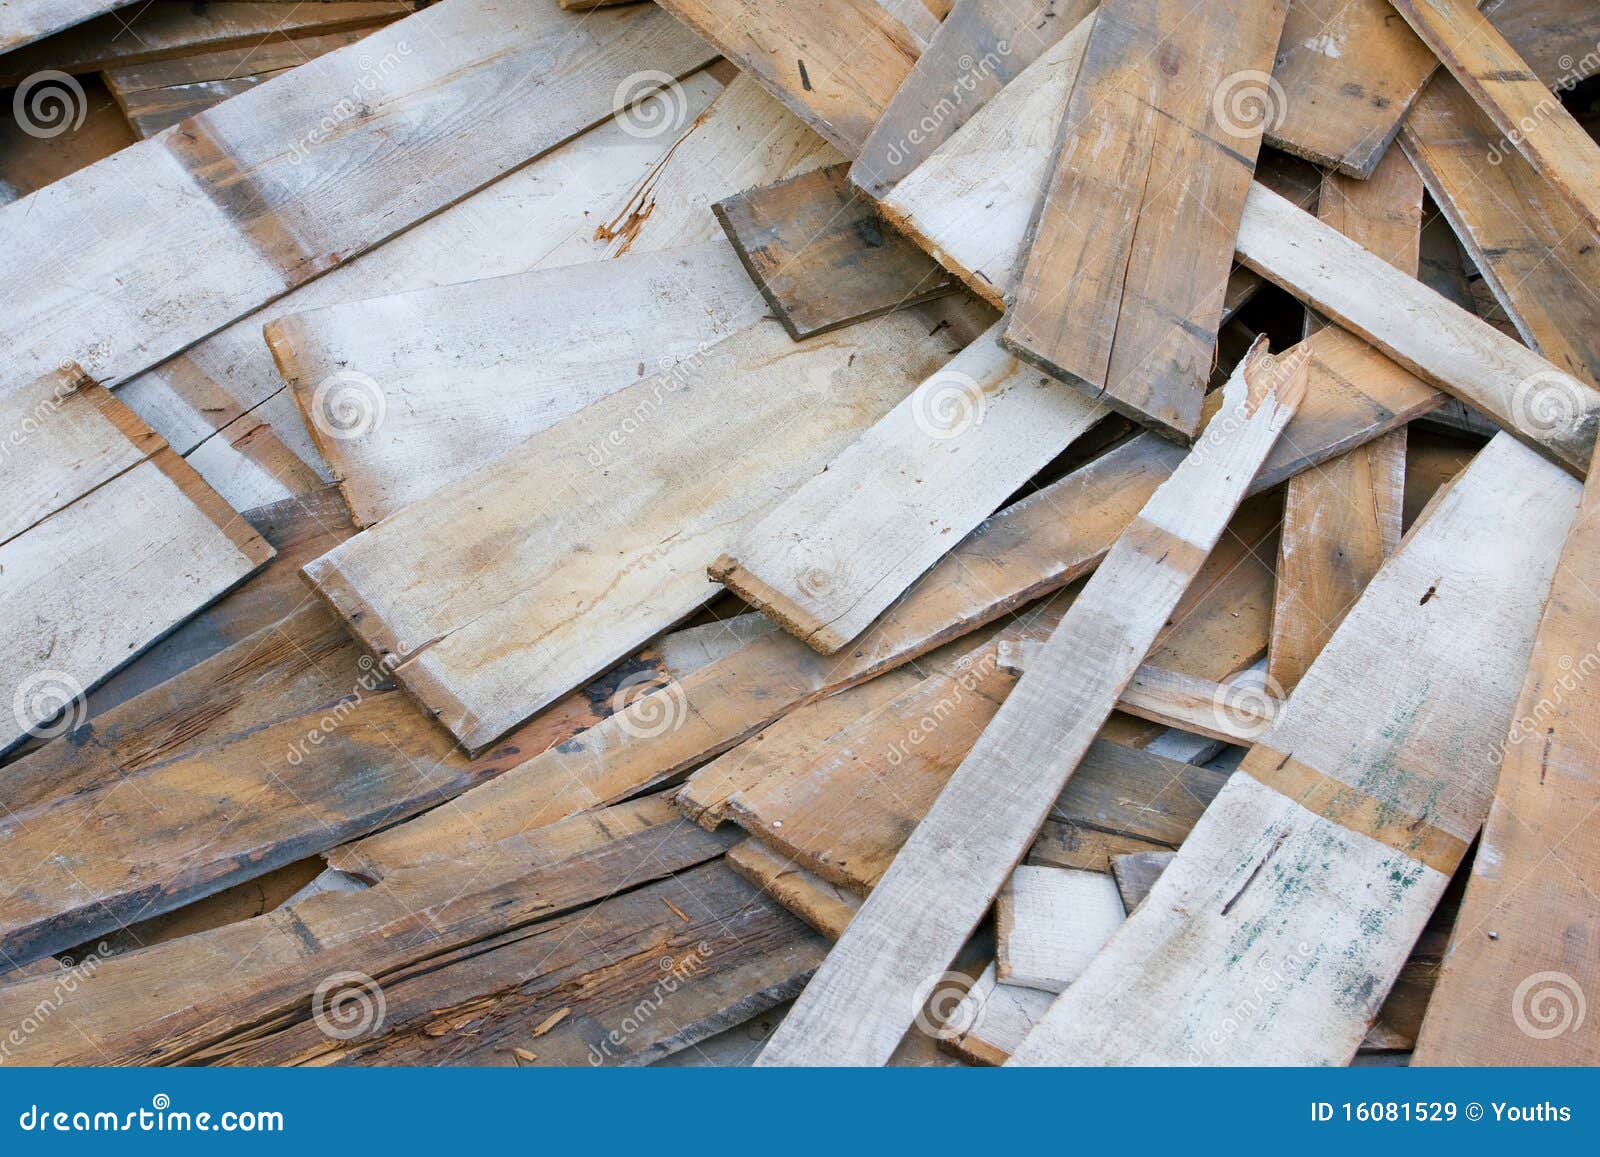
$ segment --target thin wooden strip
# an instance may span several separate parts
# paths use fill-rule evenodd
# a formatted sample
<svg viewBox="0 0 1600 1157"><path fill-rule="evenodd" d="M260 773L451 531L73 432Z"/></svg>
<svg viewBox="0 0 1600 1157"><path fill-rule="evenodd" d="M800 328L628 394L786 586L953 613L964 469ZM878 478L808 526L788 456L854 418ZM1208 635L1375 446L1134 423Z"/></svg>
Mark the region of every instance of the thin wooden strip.
<svg viewBox="0 0 1600 1157"><path fill-rule="evenodd" d="M1246 676L1235 682L1217 682L1162 668L1148 663L1138 669L1119 698L1119 709L1139 717L1232 744L1249 744L1267 729L1280 706L1278 696L1251 684Z"/></svg>
<svg viewBox="0 0 1600 1157"><path fill-rule="evenodd" d="M10 432L0 464L0 484L24 500L0 544L0 620L13 625L12 660L0 682L0 700L12 706L10 716L0 716L0 751L32 736L56 736L82 723L85 692L271 558L274 551L141 421L71 364L4 399Z"/></svg>
<svg viewBox="0 0 1600 1157"><path fill-rule="evenodd" d="M761 302L728 244L715 240L691 247L422 290L289 315L268 324L262 333L324 459L331 465L357 526L367 527L484 466L586 406L645 377L645 369L662 371L761 319ZM571 326L551 328L549 318L565 314L578 320Z"/></svg>
<svg viewBox="0 0 1600 1157"><path fill-rule="evenodd" d="M1536 621L1579 494L1576 481L1508 436L1498 436L1439 498L1384 567L1310 669L1271 729L1210 807L1141 908L1050 1011L1012 1060L1030 1064L1343 1064L1349 1061L1449 880L1450 864L1436 857L1433 867L1344 825L1350 802L1381 800L1385 818L1434 830L1465 848L1488 810L1493 766L1489 759L1516 697ZM1351 789L1351 796L1299 802L1265 785L1281 755Z"/></svg>
<svg viewBox="0 0 1600 1157"><path fill-rule="evenodd" d="M795 344L775 321L762 321L684 362L620 390L540 433L513 452L384 520L305 568L309 580L375 652L390 659L396 678L473 752L705 603L719 590L704 571L741 527L834 455L972 336L975 309L955 300L910 310ZM659 478L661 485L640 486L641 477Z"/></svg>
<svg viewBox="0 0 1600 1157"><path fill-rule="evenodd" d="M1136 853L1112 858L1112 872L1126 911L1131 914L1142 904L1161 874L1178 853L1171 851Z"/></svg>
<svg viewBox="0 0 1600 1157"><path fill-rule="evenodd" d="M759 1064L883 1063L910 1025L912 997L921 981L946 969L1004 882L1132 674L1218 537L1296 406L1305 387L1304 357L1280 365L1258 347L1229 381L1214 431L1154 494L1053 633L1039 664L1021 680L762 1053ZM938 909L928 911L928 895L939 895Z"/></svg>
<svg viewBox="0 0 1600 1157"><path fill-rule="evenodd" d="M1274 51L1283 25L1288 0L1252 0L1223 10L1144 0L1107 0L1101 5L1062 124L1053 175L1029 234L1028 253L1001 339L1006 349L1131 417L1187 441L1197 432L1231 265L1233 233L1255 170Z"/></svg>
<svg viewBox="0 0 1600 1157"><path fill-rule="evenodd" d="M712 564L711 575L818 651L830 655L844 647L1010 495L1108 412L1102 406L1069 391L1000 349L998 323L929 378L840 455L739 536L732 550Z"/></svg>
<svg viewBox="0 0 1600 1157"><path fill-rule="evenodd" d="M1453 77L1440 76L1429 86L1405 124L1399 141L1420 171L1432 195L1481 274L1527 344L1557 366L1584 382L1600 381L1600 240L1561 194L1544 182L1519 153L1498 148L1496 128Z"/></svg>
<svg viewBox="0 0 1600 1157"><path fill-rule="evenodd" d="M795 115L850 158L856 155L920 54L920 39L874 0L666 0L662 5L764 86Z"/></svg>
<svg viewBox="0 0 1600 1157"><path fill-rule="evenodd" d="M729 850L726 859L731 868L830 939L837 939L860 906L860 898L799 868L758 840L751 838L744 840Z"/></svg>
<svg viewBox="0 0 1600 1157"><path fill-rule="evenodd" d="M848 182L844 163L737 194L712 206L743 264L780 321L796 340L952 292L960 285L913 244L883 222L872 203Z"/></svg>
<svg viewBox="0 0 1600 1157"><path fill-rule="evenodd" d="M572 19L547 0L540 0L511 23L493 0L468 0L430 8L305 65L0 210L0 230L12 238L0 282L0 391L8 392L71 357L98 380L113 386L468 194L615 111L620 83L653 68L639 97L710 60L713 52L657 8L638 6ZM106 221L140 220L136 236L105 228ZM329 112L359 104L374 115L342 119Z"/></svg>
<svg viewBox="0 0 1600 1157"><path fill-rule="evenodd" d="M1258 183L1247 199L1237 243L1239 259L1370 342L1401 365L1483 411L1503 427L1578 475L1587 467L1600 417L1600 394L1478 318L1471 315Z"/></svg>
<svg viewBox="0 0 1600 1157"><path fill-rule="evenodd" d="M1108 873L1018 865L997 898L995 907L997 979L1001 982L1058 993L1067 988L1126 917L1116 883Z"/></svg>
<svg viewBox="0 0 1600 1157"><path fill-rule="evenodd" d="M1535 171L1563 194L1591 229L1600 229L1600 148L1487 18L1468 0L1394 0L1395 7L1503 133L1505 141L1527 158Z"/></svg>
<svg viewBox="0 0 1600 1157"><path fill-rule="evenodd" d="M958 0L874 125L850 169L850 181L871 196L881 198L1057 40L1071 30L1096 5L1092 0Z"/></svg>
<svg viewBox="0 0 1600 1157"><path fill-rule="evenodd" d="M786 634L767 636L682 683L680 697L662 705L670 725L641 728L610 721L530 761L446 808L342 850L345 866L376 878L397 864L438 861L501 833L627 796L718 754L795 707L903 664L1088 573L1183 454L1168 440L1146 433L990 519L939 564L847 652L847 660L822 657ZM1257 492L1426 412L1439 403L1439 395L1347 333L1331 328L1308 339L1313 355L1307 397L1251 487Z"/></svg>
<svg viewBox="0 0 1600 1157"><path fill-rule="evenodd" d="M1600 980L1594 945L1600 937L1600 915L1591 901L1599 879L1600 785L1595 762L1595 643L1600 626L1591 586L1600 531L1600 482L1588 483L1559 559L1507 735L1475 758L1499 763L1498 780L1448 955L1418 1040L1416 1064L1594 1065L1600 1058L1600 1036L1585 1018L1585 1000Z"/></svg>

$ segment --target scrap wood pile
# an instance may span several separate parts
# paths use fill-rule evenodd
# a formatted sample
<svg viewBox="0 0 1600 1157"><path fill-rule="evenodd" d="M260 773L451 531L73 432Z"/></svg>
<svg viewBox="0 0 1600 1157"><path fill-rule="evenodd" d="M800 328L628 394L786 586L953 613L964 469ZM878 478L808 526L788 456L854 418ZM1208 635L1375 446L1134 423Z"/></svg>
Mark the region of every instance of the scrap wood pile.
<svg viewBox="0 0 1600 1157"><path fill-rule="evenodd" d="M1600 421L1600 100L1600 7L1587 0L1213 0L746 0L219 3L12 0L0 16L0 83L10 84L0 207L0 613L13 642L0 676L0 1062L24 1064L861 1064L1594 1063L1600 1059L1600 803L1596 496L1585 487Z"/></svg>

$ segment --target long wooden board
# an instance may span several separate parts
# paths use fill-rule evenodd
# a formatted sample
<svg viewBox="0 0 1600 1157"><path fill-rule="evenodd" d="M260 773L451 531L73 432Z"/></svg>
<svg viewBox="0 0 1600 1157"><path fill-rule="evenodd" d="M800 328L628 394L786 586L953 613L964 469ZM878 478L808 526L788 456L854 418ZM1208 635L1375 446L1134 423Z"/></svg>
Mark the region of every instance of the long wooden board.
<svg viewBox="0 0 1600 1157"><path fill-rule="evenodd" d="M1591 229L1600 229L1600 148L1487 18L1478 12L1471 0L1393 0L1394 6L1502 132L1506 145L1522 153L1537 173L1561 192Z"/></svg>
<svg viewBox="0 0 1600 1157"><path fill-rule="evenodd" d="M762 1053L759 1064L882 1064L910 1025L917 985L946 968L987 909L1152 642L1218 537L1305 391L1305 358L1280 364L1258 347L1227 383L1214 430L1156 491L1111 551L951 780Z"/></svg>
<svg viewBox="0 0 1600 1157"><path fill-rule="evenodd" d="M0 399L0 428L8 432L0 462L0 487L7 495L7 509L0 521L0 620L10 625L8 657L0 683L0 699L12 709L0 718L0 751L31 735L56 735L83 723L84 692L269 560L274 551L148 427L72 364Z"/></svg>
<svg viewBox="0 0 1600 1157"><path fill-rule="evenodd" d="M1254 0L1222 10L1164 0L1107 0L1101 5L1065 115L1050 184L1030 231L1028 253L1001 339L1008 350L1121 411L1186 441L1197 431L1232 261L1232 239L1254 169L1269 93L1266 87L1288 0Z"/></svg>
<svg viewBox="0 0 1600 1157"><path fill-rule="evenodd" d="M1414 1063L1436 1065L1593 1065L1600 1061L1600 1035L1585 1002L1600 982L1600 960L1593 948L1600 939L1600 914L1592 900L1600 877L1600 777L1595 770L1596 696L1593 679L1600 614L1591 587L1600 539L1600 483L1593 468L1560 556L1507 735L1491 751L1500 771L1457 925L1418 1042Z"/></svg>
<svg viewBox="0 0 1600 1157"><path fill-rule="evenodd" d="M644 377L644 365L663 370L761 319L762 303L727 242L714 240L699 245L365 300L282 317L264 327L264 337L319 449L332 468L357 525L364 528L473 472L582 408ZM563 315L576 319L571 326L551 327L548 320Z"/></svg>
<svg viewBox="0 0 1600 1157"><path fill-rule="evenodd" d="M704 571L748 519L779 499L887 411L973 335L974 307L951 298L795 344L775 321L762 321L697 356L618 391L535 436L520 448L373 526L306 568L308 578L377 654L388 658L396 678L470 750L476 750L705 603L719 590Z"/></svg>
<svg viewBox="0 0 1600 1157"><path fill-rule="evenodd" d="M130 0L10 0L0 15L0 53L10 52L32 42L121 6Z"/></svg>
<svg viewBox="0 0 1600 1157"><path fill-rule="evenodd" d="M0 391L11 392L64 360L76 358L95 379L112 386L446 206L613 113L620 83L644 69L677 76L707 63L713 50L652 6L633 6L573 18L547 0L516 6L518 19L507 21L504 0L467 0L429 8L307 64L1 209L0 230L11 238L0 279ZM105 226L122 219L142 222L134 235Z"/></svg>
<svg viewBox="0 0 1600 1157"><path fill-rule="evenodd" d="M1013 1064L1347 1064L1489 808L1494 752L1516 698L1536 622L1578 498L1578 482L1507 436L1498 436L1444 493L1387 563L1305 676L1283 711L1201 819L1144 904L1028 1037Z"/></svg>
<svg viewBox="0 0 1600 1157"><path fill-rule="evenodd" d="M740 535L732 549L712 566L712 575L813 648L827 655L844 648L933 564L1107 411L1021 362L999 347L999 322L929 378L841 454Z"/></svg>
<svg viewBox="0 0 1600 1157"><path fill-rule="evenodd" d="M1240 260L1372 343L1397 362L1484 412L1501 426L1580 476L1588 466L1600 420L1600 393L1352 241L1258 183L1250 190L1236 244Z"/></svg>
<svg viewBox="0 0 1600 1157"><path fill-rule="evenodd" d="M991 518L942 561L847 652L848 661L820 656L785 633L768 634L683 681L668 714L676 726L644 729L608 720L441 809L343 850L342 862L354 870L377 878L396 865L439 861L502 833L629 795L718 754L795 707L889 670L1066 585L1093 569L1160 482L1171 475L1183 451L1155 434L1144 434ZM1312 337L1312 381L1305 400L1253 485L1256 493L1436 407L1441 396L1345 332L1331 328Z"/></svg>

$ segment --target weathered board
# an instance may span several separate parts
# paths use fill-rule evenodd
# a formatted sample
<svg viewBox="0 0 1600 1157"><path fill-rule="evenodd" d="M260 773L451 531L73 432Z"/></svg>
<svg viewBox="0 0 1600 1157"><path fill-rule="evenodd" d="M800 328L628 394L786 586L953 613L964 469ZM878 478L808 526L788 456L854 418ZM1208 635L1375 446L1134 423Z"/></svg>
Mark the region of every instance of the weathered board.
<svg viewBox="0 0 1600 1157"><path fill-rule="evenodd" d="M1108 873L1026 865L1017 866L995 903L997 980L1058 993L1067 988L1122 923L1126 915L1116 883Z"/></svg>
<svg viewBox="0 0 1600 1157"><path fill-rule="evenodd" d="M9 52L49 35L90 19L125 4L129 0L9 0L0 14L0 52Z"/></svg>

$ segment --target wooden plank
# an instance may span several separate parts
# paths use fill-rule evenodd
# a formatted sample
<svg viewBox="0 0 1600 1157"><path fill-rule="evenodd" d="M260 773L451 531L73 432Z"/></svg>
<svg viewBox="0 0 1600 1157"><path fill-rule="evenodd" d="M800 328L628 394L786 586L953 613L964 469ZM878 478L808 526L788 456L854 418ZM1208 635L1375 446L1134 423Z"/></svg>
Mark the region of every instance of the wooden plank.
<svg viewBox="0 0 1600 1157"><path fill-rule="evenodd" d="M711 575L820 653L831 654L846 646L949 550L1108 411L1018 361L999 346L999 322L925 381L830 463L739 535L732 549L712 565Z"/></svg>
<svg viewBox="0 0 1600 1157"><path fill-rule="evenodd" d="M1429 86L1402 130L1401 143L1420 171L1432 195L1484 279L1526 343L1559 368L1588 384L1600 380L1600 241L1563 196L1543 180L1519 153L1496 149L1497 129L1453 77L1440 76Z"/></svg>
<svg viewBox="0 0 1600 1157"><path fill-rule="evenodd" d="M850 181L874 198L882 198L986 103L1094 8L1094 0L958 0L874 125L850 169Z"/></svg>
<svg viewBox="0 0 1600 1157"><path fill-rule="evenodd" d="M1418 1041L1416 1064L1593 1065L1600 1059L1600 1035L1584 1020L1585 994L1596 991L1600 970L1593 947L1600 937L1600 915L1591 901L1600 868L1600 785L1594 755L1597 608L1590 587L1600 532L1600 482L1588 483L1560 555L1507 735L1485 753L1498 763L1499 773L1456 930Z"/></svg>
<svg viewBox="0 0 1600 1157"><path fill-rule="evenodd" d="M856 155L920 54L920 40L875 0L665 0L663 6L765 87L796 116L850 158Z"/></svg>
<svg viewBox="0 0 1600 1157"><path fill-rule="evenodd" d="M792 337L797 340L952 292L960 285L913 244L883 222L872 202L849 183L844 163L737 194L712 206L750 276Z"/></svg>
<svg viewBox="0 0 1600 1157"><path fill-rule="evenodd" d="M1272 73L1274 102L1265 137L1274 146L1357 179L1368 178L1395 135L1409 108L1438 66L1438 60L1397 15L1387 0L1292 0Z"/></svg>
<svg viewBox="0 0 1600 1157"><path fill-rule="evenodd" d="M732 869L830 939L837 939L860 906L858 897L799 868L757 839L744 839L728 851L726 859Z"/></svg>
<svg viewBox="0 0 1600 1157"><path fill-rule="evenodd" d="M1290 481L1286 492L1273 629L1267 673L1273 695L1279 698L1291 691L1400 539L1406 433L1399 430ZM1364 182L1335 173L1326 175L1318 203L1318 218L1410 277L1419 273L1423 183L1407 158L1399 149L1390 151ZM1308 312L1307 325L1315 328L1323 323Z"/></svg>
<svg viewBox="0 0 1600 1157"><path fill-rule="evenodd" d="M1500 425L1577 474L1586 469L1600 418L1600 394L1480 319L1463 310L1257 183L1248 196L1236 246L1240 260L1372 343L1398 363L1483 411Z"/></svg>
<svg viewBox="0 0 1600 1157"><path fill-rule="evenodd" d="M664 370L762 318L761 302L728 244L715 239L699 245L377 298L282 317L264 327L264 338L323 458L330 464L357 526L366 527L474 472L580 409L645 377L643 366ZM577 328L551 328L547 319L565 313L582 321Z"/></svg>
<svg viewBox="0 0 1600 1157"><path fill-rule="evenodd" d="M1122 923L1126 914L1115 882L1108 873L1018 865L997 898L995 907L997 980L1057 993L1067 988Z"/></svg>
<svg viewBox="0 0 1600 1157"><path fill-rule="evenodd" d="M1470 0L1395 0L1394 6L1500 130L1506 143L1524 155L1536 172L1565 196L1591 230L1600 229L1600 148L1487 18L1480 14Z"/></svg>
<svg viewBox="0 0 1600 1157"><path fill-rule="evenodd" d="M79 24L69 31L20 51L7 53L0 63L0 84L13 84L42 68L77 74L99 72L114 66L160 60L189 53L260 44L267 40L381 26L411 14L418 6L406 0L319 0L315 3L251 2L247 0L214 0L199 11L187 0L146 0L130 13L115 13ZM65 0L76 5L83 0Z"/></svg>
<svg viewBox="0 0 1600 1157"><path fill-rule="evenodd" d="M1287 6L1285 0L1254 0L1225 10L1146 0L1107 0L1100 6L1062 126L1052 178L1030 231L1031 241L1001 342L1009 351L1139 421L1186 441L1198 430L1232 258L1232 239L1251 181L1270 94L1267 85Z"/></svg>
<svg viewBox="0 0 1600 1157"><path fill-rule="evenodd" d="M1136 910L1147 896L1160 875L1176 856L1174 851L1136 853L1112 858L1112 873L1126 911L1130 914Z"/></svg>
<svg viewBox="0 0 1600 1157"><path fill-rule="evenodd" d="M12 705L11 715L0 718L0 751L28 737L60 735L82 723L85 692L267 561L274 551L154 433L73 364L0 398L0 428L8 431L0 466L0 483L17 501L0 524L0 620L12 625L12 658L0 680L0 699Z"/></svg>
<svg viewBox="0 0 1600 1157"><path fill-rule="evenodd" d="M1514 4L1501 4L1488 14L1490 20L1516 52L1550 88L1565 91L1593 72L1599 61L1591 54L1600 43L1600 10L1586 0L1523 0Z"/></svg>
<svg viewBox="0 0 1600 1157"><path fill-rule="evenodd" d="M1088 573L1182 456L1180 449L1161 437L1147 433L1008 508L979 528L856 642L844 660L820 656L784 633L767 636L682 682L668 729L624 727L621 720L604 722L560 748L545 752L444 809L342 850L342 864L374 879L396 864L436 862L541 816L544 822L606 800L621 799L718 754L795 707L903 664ZM1331 328L1308 339L1314 354L1306 399L1252 486L1258 492L1437 406L1439 395L1345 332Z"/></svg>
<svg viewBox="0 0 1600 1157"><path fill-rule="evenodd" d="M122 6L130 0L9 0L0 16L0 53L8 52Z"/></svg>
<svg viewBox="0 0 1600 1157"><path fill-rule="evenodd" d="M13 238L0 279L0 390L11 391L74 356L96 379L112 386L470 193L612 112L619 83L646 66L666 76L686 73L710 60L712 50L650 5L570 18L543 0L509 23L494 0L471 0L426 9L240 96L0 210L0 230ZM105 222L136 218L144 224L136 236L102 228ZM374 114L351 119L356 102Z"/></svg>
<svg viewBox="0 0 1600 1157"><path fill-rule="evenodd" d="M1169 1063L1347 1064L1489 807L1493 764L1485 757L1504 733L1555 563L1555 549L1571 523L1579 486L1561 470L1506 436L1499 436L1440 498L1387 563L1298 686L1285 709L1209 808L1143 906L1049 1012L1012 1059L1017 1064Z"/></svg>
<svg viewBox="0 0 1600 1157"><path fill-rule="evenodd" d="M762 321L683 363L620 390L535 436L518 450L391 516L305 568L308 578L370 648L388 659L396 678L473 752L708 601L718 590L704 570L740 527L832 457L973 335L972 308L954 300L895 313L872 323L796 343L774 321ZM673 480L670 487L640 487L646 476ZM604 542L604 549L572 549L575 544Z"/></svg>
<svg viewBox="0 0 1600 1157"><path fill-rule="evenodd" d="M1202 679L1147 663L1137 670L1119 699L1119 709L1141 718L1232 744L1249 744L1265 730L1280 707L1280 697L1255 682L1248 672L1236 681L1225 682Z"/></svg>
<svg viewBox="0 0 1600 1157"><path fill-rule="evenodd" d="M1214 433L1159 487L1053 633L1039 664L1023 677L772 1038L757 1063L883 1063L909 1026L908 1004L920 981L945 969L992 901L1127 682L1223 529L1305 390L1304 357L1280 364L1258 347L1229 381ZM928 910L928 895L940 896L938 909Z"/></svg>

